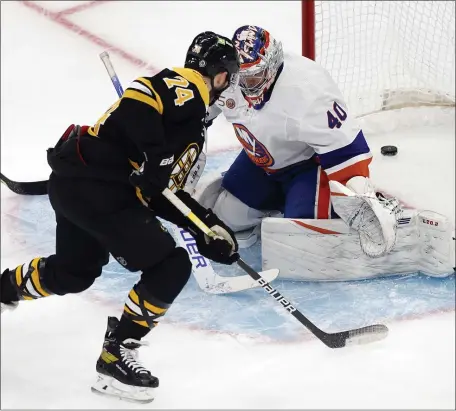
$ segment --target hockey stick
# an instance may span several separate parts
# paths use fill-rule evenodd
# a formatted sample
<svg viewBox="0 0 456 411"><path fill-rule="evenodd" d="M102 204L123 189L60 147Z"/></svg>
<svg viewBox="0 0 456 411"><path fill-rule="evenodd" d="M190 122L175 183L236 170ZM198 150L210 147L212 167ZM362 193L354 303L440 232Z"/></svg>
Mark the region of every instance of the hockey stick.
<svg viewBox="0 0 456 411"><path fill-rule="evenodd" d="M224 277L215 273L209 260L200 255L197 250L196 243L190 233L183 229L170 225L170 227L179 245L188 251L194 268L193 274L200 288L207 293L216 294L223 294L237 292L258 287L258 284L251 277L244 275L229 277ZM11 190L16 194L25 195L43 195L47 194L47 188L48 180L31 182L21 182L13 181L0 173L2 182ZM273 269L261 272L262 276L269 281L276 279L280 271L276 269Z"/></svg>
<svg viewBox="0 0 456 411"><path fill-rule="evenodd" d="M258 284L248 276L244 275L231 277L224 277L217 274L213 269L211 263L197 252L197 248L194 239L187 231L172 227L175 237L180 246L187 250L190 255L194 269L193 274L198 284L203 291L214 294L222 294L242 291L253 288L258 287ZM24 182L12 181L1 173L1 182L16 194L25 195L43 195L47 194L47 188L48 180L29 182ZM107 70L113 84L119 97L123 94L123 89L111 63L107 52L102 52L100 56ZM262 275L270 281L273 281L279 275L279 270L274 269L262 272Z"/></svg>
<svg viewBox="0 0 456 411"><path fill-rule="evenodd" d="M47 188L48 180L28 182L20 182L11 180L2 174L0 172L1 178L1 182L7 186L10 190L17 194L24 195L43 195L47 194ZM122 87L115 73L109 60L109 56L107 52L102 52L100 56L108 72L119 97L123 94Z"/></svg>
<svg viewBox="0 0 456 411"><path fill-rule="evenodd" d="M187 250L191 258L193 267L193 274L199 286L203 291L214 294L222 294L243 291L249 289L258 287L258 283L247 275L228 277L221 276L215 272L209 260L200 255L197 250L196 243L192 236L186 230L180 229L171 225L171 229L177 242L182 247ZM123 95L123 88L110 59L108 52L104 51L99 55L110 77L119 98ZM262 272L262 275L270 281L276 279L279 273L279 269L273 269Z"/></svg>
<svg viewBox="0 0 456 411"><path fill-rule="evenodd" d="M207 293L216 294L223 294L237 292L258 287L258 283L247 275L242 275L230 277L225 277L217 274L214 270L209 260L199 254L197 247L196 242L189 232L184 229L171 225L171 229L176 240L182 248L186 249L189 254L193 267L193 274L200 288ZM270 269L261 273L263 277L268 278L268 281L273 281L279 274L279 269Z"/></svg>
<svg viewBox="0 0 456 411"><path fill-rule="evenodd" d="M11 180L2 174L0 172L1 178L1 182L7 186L10 190L17 194L24 195L43 195L47 194L47 188L48 180L28 182L20 182ZM103 51L100 56L108 72L119 97L123 94L123 90L119 80L110 62L108 53Z"/></svg>
<svg viewBox="0 0 456 411"><path fill-rule="evenodd" d="M304 326L308 329L319 339L330 348L340 348L349 345L360 344L364 344L384 339L388 333L388 329L385 325L377 324L351 330L333 333L326 333L319 328L308 319L264 279L259 273L254 270L239 257L237 264L286 310ZM217 235L199 219L176 195L166 188L162 193L174 206L200 229L204 233L210 237Z"/></svg>
<svg viewBox="0 0 456 411"><path fill-rule="evenodd" d="M48 180L27 182L20 182L11 180L1 173L0 174L1 178L1 182L7 186L10 190L17 194L24 195L43 195L47 194L47 188Z"/></svg>

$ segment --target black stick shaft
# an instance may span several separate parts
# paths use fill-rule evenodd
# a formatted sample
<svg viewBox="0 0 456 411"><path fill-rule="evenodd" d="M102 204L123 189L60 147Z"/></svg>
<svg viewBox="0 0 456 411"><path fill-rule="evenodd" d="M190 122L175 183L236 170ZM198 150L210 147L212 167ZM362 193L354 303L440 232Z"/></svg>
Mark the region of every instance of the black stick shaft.
<svg viewBox="0 0 456 411"><path fill-rule="evenodd" d="M282 294L273 287L254 270L239 257L237 264L248 274L262 286L265 291L273 297L287 311L326 345L331 348L340 348L345 346L347 339L354 335L373 332L377 332L379 330L383 331L385 327L381 325L379 326L370 326L355 330L332 333L327 333L320 329L307 318L286 299L282 295Z"/></svg>

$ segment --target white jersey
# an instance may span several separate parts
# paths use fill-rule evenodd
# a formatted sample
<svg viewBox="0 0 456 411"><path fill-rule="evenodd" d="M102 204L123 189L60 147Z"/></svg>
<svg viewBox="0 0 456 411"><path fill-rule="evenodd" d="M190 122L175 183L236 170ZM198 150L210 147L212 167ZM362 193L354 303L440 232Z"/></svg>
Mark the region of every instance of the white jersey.
<svg viewBox="0 0 456 411"><path fill-rule="evenodd" d="M221 111L227 120L233 125L236 136L251 160L267 172L272 173L307 160L317 154L321 165L331 179L345 181L353 175L367 175L371 154L360 130L353 132L351 119L341 93L327 71L312 60L296 55L286 54L283 68L273 88L269 101L259 111L252 108L242 94L240 88L233 91L225 91L217 102L209 110L208 120L214 119Z"/></svg>

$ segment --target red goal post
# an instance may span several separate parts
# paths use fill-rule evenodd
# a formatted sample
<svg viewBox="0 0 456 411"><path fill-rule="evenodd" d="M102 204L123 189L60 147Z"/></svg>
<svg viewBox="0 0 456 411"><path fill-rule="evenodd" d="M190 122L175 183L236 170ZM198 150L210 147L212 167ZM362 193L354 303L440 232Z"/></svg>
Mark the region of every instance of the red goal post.
<svg viewBox="0 0 456 411"><path fill-rule="evenodd" d="M302 0L301 10L302 14L302 55L311 59L315 60L315 0Z"/></svg>

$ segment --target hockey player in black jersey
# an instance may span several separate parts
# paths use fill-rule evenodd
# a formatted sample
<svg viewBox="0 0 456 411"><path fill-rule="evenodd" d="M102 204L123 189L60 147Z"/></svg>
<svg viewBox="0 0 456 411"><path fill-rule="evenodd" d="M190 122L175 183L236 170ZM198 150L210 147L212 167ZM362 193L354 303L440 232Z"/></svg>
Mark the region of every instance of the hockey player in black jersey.
<svg viewBox="0 0 456 411"><path fill-rule="evenodd" d="M191 263L185 249L176 246L175 241L158 220L158 216L192 232L201 255L220 263L231 264L237 259L237 243L231 230L209 209L203 208L183 189L190 172L202 150L205 136L204 121L207 109L227 87L236 85L239 68L238 55L230 40L211 32L203 32L194 39L188 50L184 68L165 69L153 76L138 78L127 88L121 98L110 107L94 126L70 126L54 148L48 149L48 162L52 170L49 180L48 195L56 217L56 251L52 256L35 258L30 262L3 272L0 280L2 310L16 307L19 301L81 292L89 288L100 275L111 253L128 271L141 271L141 278L129 293L120 319L109 316L102 352L96 365L99 378L92 390L133 400L146 402L153 399L153 388L158 387L158 379L137 361L136 349L144 343L140 340L157 324L186 284L191 273ZM170 188L197 216L217 234L216 240L207 238L161 194L165 187Z"/></svg>

